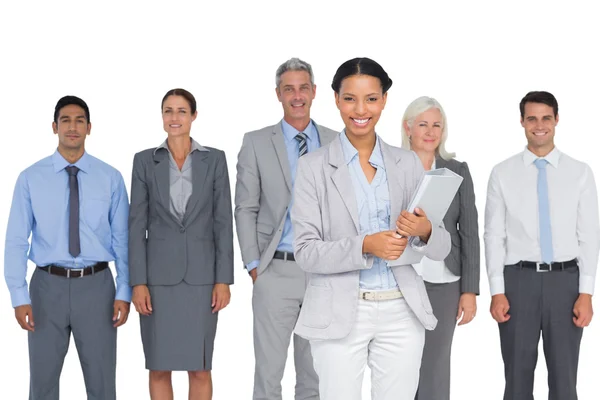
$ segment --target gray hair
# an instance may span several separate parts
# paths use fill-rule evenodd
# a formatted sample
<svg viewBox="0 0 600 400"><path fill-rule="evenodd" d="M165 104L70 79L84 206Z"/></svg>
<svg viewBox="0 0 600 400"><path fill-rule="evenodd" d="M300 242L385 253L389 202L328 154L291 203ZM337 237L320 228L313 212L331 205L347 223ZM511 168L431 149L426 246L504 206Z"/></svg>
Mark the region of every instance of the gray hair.
<svg viewBox="0 0 600 400"><path fill-rule="evenodd" d="M312 70L312 68L310 64L298 58L291 58L279 66L276 72L276 87L278 88L281 82L281 77L285 72L290 71L305 71L309 73L311 83L314 87L314 76Z"/></svg>
<svg viewBox="0 0 600 400"><path fill-rule="evenodd" d="M405 122L411 128L417 116L430 109L435 108L440 111L442 118L442 134L440 143L435 153L445 160L451 159L455 157L455 153L449 153L445 148L445 144L448 132L447 121L445 113L441 105L436 99L426 96L422 96L410 103L406 110L402 119L402 125L401 129L402 135L402 148L409 150L411 150L411 141L405 127Z"/></svg>

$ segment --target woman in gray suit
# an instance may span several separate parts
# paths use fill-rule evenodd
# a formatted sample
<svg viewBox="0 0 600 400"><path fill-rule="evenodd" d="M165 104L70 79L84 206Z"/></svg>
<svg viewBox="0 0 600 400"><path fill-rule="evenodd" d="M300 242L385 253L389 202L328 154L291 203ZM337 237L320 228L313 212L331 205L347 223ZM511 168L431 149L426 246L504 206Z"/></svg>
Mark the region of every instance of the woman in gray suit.
<svg viewBox="0 0 600 400"><path fill-rule="evenodd" d="M129 255L130 283L133 287L132 301L140 315L141 331L147 369L149 369L150 393L152 399L174 399L170 371L188 371L190 399L212 399L211 367L218 311L226 307L230 299L229 285L233 283L233 234L231 196L225 155L223 151L203 146L190 137L191 126L197 115L196 102L192 94L183 89L172 89L162 99L162 120L168 138L161 145L136 154L133 165L129 225Z"/></svg>
<svg viewBox="0 0 600 400"><path fill-rule="evenodd" d="M372 371L372 398L378 400L412 400L416 392L425 330L434 328L436 323L421 278L411 265L394 264L408 245L435 260L444 260L450 249L450 237L443 227L432 225L422 210L417 209L415 215L405 211L423 173L423 168L415 153L387 145L376 133L375 128L384 108L392 81L380 65L369 58L357 58L341 64L332 82L335 100L346 128L330 144L300 158L295 182L294 203L291 216L295 235L294 248L297 263L310 277L295 332L310 341L315 369L319 377L320 400L361 400L362 376L367 363Z"/></svg>
<svg viewBox="0 0 600 400"><path fill-rule="evenodd" d="M463 177L463 181L444 218L444 226L450 234L452 245L450 254L442 261L434 261L425 256L419 264L413 265L423 277L438 325L435 330L427 332L423 354L418 392L416 398L422 400L448 400L450 396L450 359L452 342L455 326L467 324L476 316L476 296L479 292L480 262L480 252L477 221L478 217L472 180L466 163L455 160L454 155L446 151L445 144L448 132L446 118L443 108L435 99L428 97L420 97L412 102L407 108L402 119L402 138L403 148L413 150L418 156L425 170L440 168L447 168Z"/></svg>

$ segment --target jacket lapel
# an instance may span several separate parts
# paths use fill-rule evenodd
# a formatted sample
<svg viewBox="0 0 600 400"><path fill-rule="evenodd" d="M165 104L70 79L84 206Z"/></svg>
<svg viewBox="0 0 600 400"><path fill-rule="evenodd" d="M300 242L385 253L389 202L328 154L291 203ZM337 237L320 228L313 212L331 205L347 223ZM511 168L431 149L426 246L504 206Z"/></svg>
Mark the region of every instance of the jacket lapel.
<svg viewBox="0 0 600 400"><path fill-rule="evenodd" d="M320 146L322 147L332 142L339 133L333 131L325 128L319 125L318 125L313 121L318 133L320 142Z"/></svg>
<svg viewBox="0 0 600 400"><path fill-rule="evenodd" d="M191 153L192 161L192 193L188 202L183 219L184 224L196 206L202 194L205 193L204 187L208 173L208 167L207 159L209 152L196 150ZM210 193L212 197L212 189Z"/></svg>
<svg viewBox="0 0 600 400"><path fill-rule="evenodd" d="M154 153L154 160L155 164L154 169L154 174L156 186L159 194L159 201L168 213L170 214L170 163L167 149L161 148Z"/></svg>
<svg viewBox="0 0 600 400"><path fill-rule="evenodd" d="M288 158L287 154L287 150L285 145L283 132L281 127L281 123L277 123L274 127L272 138L272 141L275 148L282 172L283 172L286 184L288 189L291 194L292 191L292 187L290 167Z"/></svg>
<svg viewBox="0 0 600 400"><path fill-rule="evenodd" d="M339 137L333 140L329 147L329 163L336 169L331 176L333 182L340 195L341 199L348 211L356 228L357 233L360 232L360 228L358 216L358 206L356 202L356 197L351 178L348 166L344 160L342 146Z"/></svg>
<svg viewBox="0 0 600 400"><path fill-rule="evenodd" d="M400 157L395 155L391 150L390 146L380 138L379 139L380 145L383 157L383 161L386 169L390 202L390 230L396 230L396 221L399 216L401 211L409 205L404 203L406 202L403 183L405 178L405 172L400 169L398 165L400 161Z"/></svg>

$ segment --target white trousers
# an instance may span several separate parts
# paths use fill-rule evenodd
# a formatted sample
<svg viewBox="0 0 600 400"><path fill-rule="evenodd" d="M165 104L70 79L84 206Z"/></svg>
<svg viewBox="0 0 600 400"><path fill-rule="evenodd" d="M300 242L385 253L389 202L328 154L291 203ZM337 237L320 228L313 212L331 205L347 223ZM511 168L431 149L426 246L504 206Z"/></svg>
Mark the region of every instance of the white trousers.
<svg viewBox="0 0 600 400"><path fill-rule="evenodd" d="M368 363L371 373L371 392L372 400L414 400L419 380L419 372L425 337L425 330L403 298L383 301L372 301L359 299L356 321L349 335L343 339L331 340L310 340L311 350L315 369L319 378L320 400L361 400L361 391L365 367Z"/></svg>

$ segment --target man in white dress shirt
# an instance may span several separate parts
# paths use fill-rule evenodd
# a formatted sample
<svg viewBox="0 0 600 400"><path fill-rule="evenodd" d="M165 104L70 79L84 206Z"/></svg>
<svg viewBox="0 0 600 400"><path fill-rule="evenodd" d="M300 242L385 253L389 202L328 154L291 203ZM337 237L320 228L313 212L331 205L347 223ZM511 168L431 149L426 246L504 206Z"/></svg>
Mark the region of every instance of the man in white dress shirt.
<svg viewBox="0 0 600 400"><path fill-rule="evenodd" d="M597 193L593 174L589 166L562 153L554 145L555 128L559 120L557 100L549 92L529 92L520 103L521 121L528 143L525 150L495 166L490 176L485 214L485 252L492 299L490 312L499 325L502 354L505 366L505 400L532 400L534 376L540 331L543 337L545 357L548 369L549 400L577 400L576 386L579 351L583 328L589 325L593 315L592 300L599 248L599 226Z"/></svg>

